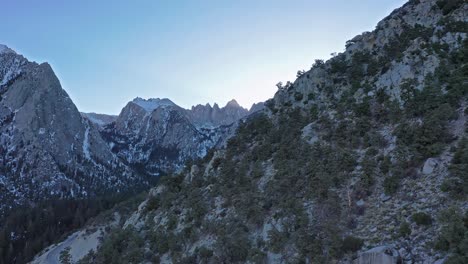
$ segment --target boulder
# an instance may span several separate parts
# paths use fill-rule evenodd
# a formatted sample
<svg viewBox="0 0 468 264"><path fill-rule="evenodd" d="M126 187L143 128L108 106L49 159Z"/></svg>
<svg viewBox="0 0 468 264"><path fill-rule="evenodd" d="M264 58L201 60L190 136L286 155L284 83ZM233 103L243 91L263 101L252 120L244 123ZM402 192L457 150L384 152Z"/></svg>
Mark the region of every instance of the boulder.
<svg viewBox="0 0 468 264"><path fill-rule="evenodd" d="M388 246L380 246L371 249L360 254L358 258L352 262L355 264L394 264L401 263L401 258L397 250L392 247Z"/></svg>
<svg viewBox="0 0 468 264"><path fill-rule="evenodd" d="M380 196L380 199L384 202L385 202L391 199L391 196L389 196L384 193L383 192Z"/></svg>
<svg viewBox="0 0 468 264"><path fill-rule="evenodd" d="M428 175L426 174L431 174L437 166L438 164L437 160L433 158L428 158L424 164L422 171L423 174Z"/></svg>
<svg viewBox="0 0 468 264"><path fill-rule="evenodd" d="M357 206L361 207L365 205L365 204L364 200L361 199L357 201L356 204Z"/></svg>
<svg viewBox="0 0 468 264"><path fill-rule="evenodd" d="M200 170L200 168L196 165L192 165L190 172L190 182L199 174Z"/></svg>

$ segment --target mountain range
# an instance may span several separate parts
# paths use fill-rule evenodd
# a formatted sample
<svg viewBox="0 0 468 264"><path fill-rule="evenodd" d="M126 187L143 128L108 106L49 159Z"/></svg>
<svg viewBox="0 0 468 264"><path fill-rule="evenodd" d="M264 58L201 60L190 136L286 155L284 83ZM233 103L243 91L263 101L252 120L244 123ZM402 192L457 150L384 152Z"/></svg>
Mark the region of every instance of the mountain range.
<svg viewBox="0 0 468 264"><path fill-rule="evenodd" d="M183 109L168 99L146 99L136 98L125 106L119 116L114 116L92 113L80 113L60 83L49 64L31 62L5 45L0 45L0 52L0 194L0 215L20 205L55 198L75 198L126 192L146 187L155 175L179 170L187 160L201 158L212 148L222 146L234 129L237 121L250 113L232 100L224 108L197 105L190 110Z"/></svg>

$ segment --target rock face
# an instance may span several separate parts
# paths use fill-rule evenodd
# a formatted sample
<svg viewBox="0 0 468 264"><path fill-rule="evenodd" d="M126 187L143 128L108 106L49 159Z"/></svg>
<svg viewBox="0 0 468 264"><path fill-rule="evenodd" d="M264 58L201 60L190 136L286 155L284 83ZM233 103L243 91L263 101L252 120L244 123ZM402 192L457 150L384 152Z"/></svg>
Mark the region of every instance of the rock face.
<svg viewBox="0 0 468 264"><path fill-rule="evenodd" d="M100 136L98 131L88 120L83 118L67 94L62 88L52 69L47 63L39 64L29 61L3 45L0 49L0 192L0 214L6 209L28 201L53 197L80 197L108 191L118 191L142 183L110 150Z"/></svg>
<svg viewBox="0 0 468 264"><path fill-rule="evenodd" d="M385 246L381 246L379 247L373 248L360 254L360 255L357 260L356 260L352 263L356 264L396 264L401 263L401 259L398 252L394 249L390 247Z"/></svg>
<svg viewBox="0 0 468 264"><path fill-rule="evenodd" d="M264 109L265 107L265 106L263 102L258 102L260 103L254 103L249 110L249 113L252 113L260 111Z"/></svg>
<svg viewBox="0 0 468 264"><path fill-rule="evenodd" d="M241 107L233 100L221 109L216 104L213 108L209 105L205 106L198 105L189 110L183 109L168 99L148 99L136 98L125 106L115 121L105 127L101 132L103 136L108 142L114 153L138 170L153 175L179 170L187 160L205 156L208 150L214 147L222 146L235 129L236 122L248 114L247 110Z"/></svg>
<svg viewBox="0 0 468 264"><path fill-rule="evenodd" d="M216 102L212 108L209 104L204 105L206 106L201 105L193 106L191 110L187 110L187 114L192 123L198 127L208 127L206 128L214 127L222 125L229 125L237 121L248 114L250 112L246 109L241 107L235 100L232 100L227 103L225 107L220 108Z"/></svg>

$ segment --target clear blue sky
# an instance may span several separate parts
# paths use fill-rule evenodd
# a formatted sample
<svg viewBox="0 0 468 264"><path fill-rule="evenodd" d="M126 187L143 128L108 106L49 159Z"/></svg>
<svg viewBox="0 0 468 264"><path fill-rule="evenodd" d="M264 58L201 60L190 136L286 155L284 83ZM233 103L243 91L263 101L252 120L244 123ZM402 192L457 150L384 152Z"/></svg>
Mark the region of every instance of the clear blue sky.
<svg viewBox="0 0 468 264"><path fill-rule="evenodd" d="M362 32L373 30L377 22L406 1L400 0L282 0L212 0L173 1L141 0L135 1L113 0L106 1L82 0L78 1L48 0L35 1L27 0L8 0L1 3L2 14L0 32L0 43L5 44L30 59L39 62L49 62L58 76L64 89L69 93L80 111L118 114L123 106L134 97L167 97L185 108L198 103L217 102L222 105L234 97L242 105L248 107L254 102L263 101L273 96L278 81L294 80L297 70L309 68L315 59L327 59L332 52L343 51L345 41Z"/></svg>

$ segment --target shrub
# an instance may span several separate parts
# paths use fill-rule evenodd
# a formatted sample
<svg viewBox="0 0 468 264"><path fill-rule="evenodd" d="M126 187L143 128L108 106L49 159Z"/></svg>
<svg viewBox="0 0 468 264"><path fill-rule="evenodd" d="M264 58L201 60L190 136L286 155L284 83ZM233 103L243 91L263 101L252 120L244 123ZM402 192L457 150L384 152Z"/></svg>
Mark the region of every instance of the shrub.
<svg viewBox="0 0 468 264"><path fill-rule="evenodd" d="M359 238L351 236L348 236L344 238L342 244L342 250L345 252L355 252L359 250L363 245L363 240Z"/></svg>
<svg viewBox="0 0 468 264"><path fill-rule="evenodd" d="M204 247L197 248L198 254L200 258L205 260L211 258L213 256L213 252L212 250L207 248L203 246Z"/></svg>
<svg viewBox="0 0 468 264"><path fill-rule="evenodd" d="M299 92L296 92L294 95L295 100L297 101L301 101L303 98L303 94Z"/></svg>
<svg viewBox="0 0 468 264"><path fill-rule="evenodd" d="M154 196L150 196L146 204L145 209L146 212L151 211L158 209L160 204L160 200L159 198Z"/></svg>
<svg viewBox="0 0 468 264"><path fill-rule="evenodd" d="M431 216L427 214L422 212L419 212L412 215L412 220L418 225L430 225L432 224L432 220Z"/></svg>
<svg viewBox="0 0 468 264"><path fill-rule="evenodd" d="M221 165L222 161L222 159L218 157L219 158L215 158L212 163L212 167L215 169L216 169Z"/></svg>
<svg viewBox="0 0 468 264"><path fill-rule="evenodd" d="M464 138L456 149L452 163L449 168L450 172L450 178L446 179L441 187L443 191L449 192L453 197L458 198L463 198L467 196L468 190L468 139Z"/></svg>
<svg viewBox="0 0 468 264"><path fill-rule="evenodd" d="M70 264L71 262L71 257L70 252L71 248L70 247L66 247L65 249L60 252L60 254L59 259L62 264Z"/></svg>
<svg viewBox="0 0 468 264"><path fill-rule="evenodd" d="M100 247L98 252L97 252L93 263L138 263L142 262L143 258L143 246L144 242L142 239L133 228L127 228L122 230L115 230L109 234L103 242Z"/></svg>
<svg viewBox="0 0 468 264"><path fill-rule="evenodd" d="M467 248L468 242L468 215L463 216L460 210L453 207L446 210L442 211L438 217L442 225L440 233L435 244L435 248L438 250L446 251L451 253L447 260L443 263L448 263L452 264L459 263L468 263L468 252Z"/></svg>
<svg viewBox="0 0 468 264"><path fill-rule="evenodd" d="M402 222L399 228L399 236L402 237L406 237L411 234L411 230L410 226L408 222L404 221L405 222Z"/></svg>
<svg viewBox="0 0 468 264"><path fill-rule="evenodd" d="M380 165L380 169L383 174L387 174L389 171L392 164L391 160L389 156L385 156L381 162Z"/></svg>
<svg viewBox="0 0 468 264"><path fill-rule="evenodd" d="M315 67L319 68L323 67L325 65L324 60L318 59L316 59L313 64L312 67L313 68L317 68Z"/></svg>
<svg viewBox="0 0 468 264"><path fill-rule="evenodd" d="M398 190L400 179L398 176L389 176L391 177L386 177L384 180L383 185L385 193L385 194L390 195L396 193L397 189Z"/></svg>
<svg viewBox="0 0 468 264"><path fill-rule="evenodd" d="M463 4L464 0L440 0L436 2L437 6L441 9L443 14L446 15L458 8Z"/></svg>
<svg viewBox="0 0 468 264"><path fill-rule="evenodd" d="M276 229L273 229L268 232L268 246L272 252L277 253L279 253L283 248L286 242L286 238L287 239L285 234Z"/></svg>

